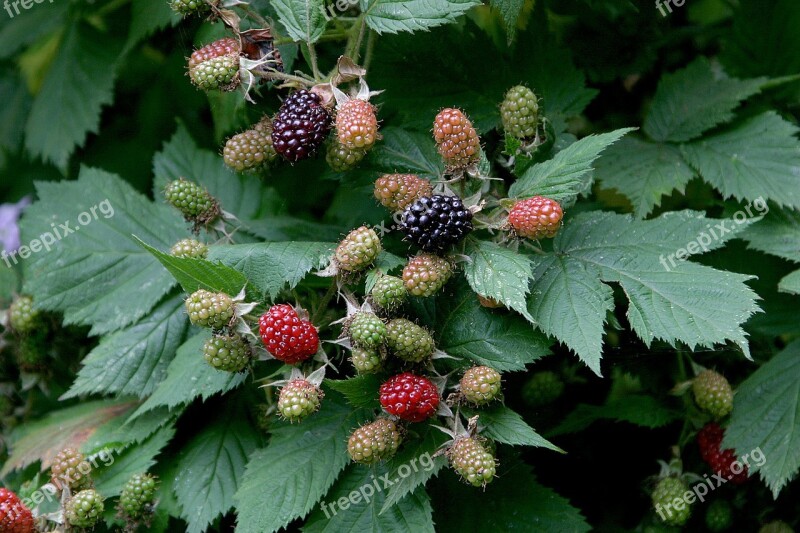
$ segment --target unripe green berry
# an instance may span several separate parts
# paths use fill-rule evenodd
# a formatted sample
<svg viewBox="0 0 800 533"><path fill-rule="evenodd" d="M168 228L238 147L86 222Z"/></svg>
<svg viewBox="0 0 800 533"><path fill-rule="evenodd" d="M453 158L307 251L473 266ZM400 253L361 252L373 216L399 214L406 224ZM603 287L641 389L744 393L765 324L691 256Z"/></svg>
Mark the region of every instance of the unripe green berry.
<svg viewBox="0 0 800 533"><path fill-rule="evenodd" d="M506 94L500 107L503 126L506 134L519 139L529 139L535 137L539 118L539 107L537 98L531 89L520 85L511 88Z"/></svg>
<svg viewBox="0 0 800 533"><path fill-rule="evenodd" d="M182 258L191 258L204 259L207 255L208 251L208 247L203 243L194 239L188 238L179 241L173 245L170 251L172 256Z"/></svg>
<svg viewBox="0 0 800 533"><path fill-rule="evenodd" d="M371 292L372 301L379 307L387 311L394 311L404 303L409 295L402 279L392 276L384 275L377 280Z"/></svg>
<svg viewBox="0 0 800 533"><path fill-rule="evenodd" d="M460 389L462 394L467 401L477 405L482 405L490 402L495 399L500 391L501 385L501 375L495 370L486 366L476 366L467 370L460 381Z"/></svg>
<svg viewBox="0 0 800 533"><path fill-rule="evenodd" d="M90 528L96 525L102 516L104 508L104 499L94 489L90 489L80 491L69 500L66 507L66 518L68 523L73 527Z"/></svg>
<svg viewBox="0 0 800 533"><path fill-rule="evenodd" d="M347 328L353 346L370 349L376 349L386 342L387 328L383 321L379 317L372 313L366 312L357 312L352 318Z"/></svg>
<svg viewBox="0 0 800 533"><path fill-rule="evenodd" d="M139 518L149 513L155 497L157 484L154 477L146 473L133 475L125 485L120 496L119 506L123 513L132 518Z"/></svg>
<svg viewBox="0 0 800 533"><path fill-rule="evenodd" d="M302 420L312 414L319 409L323 395L323 392L316 386L304 379L298 379L290 382L282 388L279 394L278 405L278 412L286 419L293 422Z"/></svg>
<svg viewBox="0 0 800 533"><path fill-rule="evenodd" d="M496 460L477 437L464 437L457 440L447 451L447 456L453 469L460 475L465 482L477 487L484 486L492 481L496 472Z"/></svg>
<svg viewBox="0 0 800 533"><path fill-rule="evenodd" d="M187 298L185 305L190 320L193 324L214 329L221 329L229 324L234 315L234 305L232 299L227 294L221 293L213 293L204 289L200 289Z"/></svg>
<svg viewBox="0 0 800 533"><path fill-rule="evenodd" d="M348 442L348 451L353 461L364 464L373 464L392 458L399 447L401 440L401 434L394 422L385 418L380 418L373 422L362 426L354 431L351 435Z"/></svg>
<svg viewBox="0 0 800 533"><path fill-rule="evenodd" d="M375 350L353 347L351 354L351 361L357 373L362 374L374 373L382 369L382 361L379 353Z"/></svg>
<svg viewBox="0 0 800 533"><path fill-rule="evenodd" d="M380 239L373 229L362 226L349 233L336 249L334 255L334 259L339 269L348 272L358 272L364 270L376 260L382 249Z"/></svg>
<svg viewBox="0 0 800 533"><path fill-rule="evenodd" d="M525 403L532 407L540 407L551 404L559 398L563 392L565 387L564 383L556 373L549 371L542 371L533 374L527 383L523 386L522 393L523 399Z"/></svg>
<svg viewBox="0 0 800 533"><path fill-rule="evenodd" d="M12 330L20 334L29 333L35 329L39 321L39 312L33 308L33 299L29 296L21 295L14 300L9 309L9 324Z"/></svg>
<svg viewBox="0 0 800 533"><path fill-rule="evenodd" d="M203 351L204 358L208 364L220 371L235 372L239 372L245 369L250 361L252 356L252 350L245 340L239 335L226 336L222 335L216 335L204 342Z"/></svg>

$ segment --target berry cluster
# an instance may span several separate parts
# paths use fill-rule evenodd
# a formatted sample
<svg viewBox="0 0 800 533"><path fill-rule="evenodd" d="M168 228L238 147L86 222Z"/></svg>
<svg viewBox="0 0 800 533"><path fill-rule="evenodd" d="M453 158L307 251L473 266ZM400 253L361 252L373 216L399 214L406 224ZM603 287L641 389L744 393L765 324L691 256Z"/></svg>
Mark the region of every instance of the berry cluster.
<svg viewBox="0 0 800 533"><path fill-rule="evenodd" d="M218 370L230 372L239 372L245 369L249 363L252 357L252 351L250 346L241 336L235 335L215 335L204 343L203 350L204 359L210 365Z"/></svg>
<svg viewBox="0 0 800 533"><path fill-rule="evenodd" d="M339 144L348 150L369 150L378 139L378 124L374 106L365 100L357 99L349 99L338 107L335 121L338 140Z"/></svg>
<svg viewBox="0 0 800 533"><path fill-rule="evenodd" d="M380 239L373 229L362 226L349 233L336 249L334 255L334 260L339 269L348 272L359 272L367 268L376 260L382 249Z"/></svg>
<svg viewBox="0 0 800 533"><path fill-rule="evenodd" d="M563 212L560 204L553 200L539 196L518 201L511 210L508 219L509 225L518 236L536 240L554 237L560 228Z"/></svg>
<svg viewBox="0 0 800 533"><path fill-rule="evenodd" d="M215 90L231 91L237 88L240 82L239 68L241 51L239 42L232 38L223 38L206 45L191 54L188 65L190 77L193 83L203 90Z"/></svg>
<svg viewBox="0 0 800 533"><path fill-rule="evenodd" d="M35 530L34 521L31 511L26 507L15 493L5 488L0 488L0 531L7 533L34 533Z"/></svg>
<svg viewBox="0 0 800 533"><path fill-rule="evenodd" d="M721 419L728 415L732 410L733 406L733 391L727 379L722 375L712 370L705 370L696 376L692 383L692 388L696 403L702 410L710 414L717 420Z"/></svg>
<svg viewBox="0 0 800 533"><path fill-rule="evenodd" d="M287 364L294 365L306 360L316 354L319 348L319 338L316 328L307 320L301 320L296 310L288 304L279 304L271 307L259 320L259 333L267 351L277 359Z"/></svg>
<svg viewBox="0 0 800 533"><path fill-rule="evenodd" d="M395 311L406 301L408 294L404 280L394 276L383 275L377 280L371 292L371 298L373 303L384 310L391 312Z"/></svg>
<svg viewBox="0 0 800 533"><path fill-rule="evenodd" d="M686 523L691 514L691 506L687 503L678 506L674 505L674 501L683 501L683 496L689 488L685 482L677 477L665 477L658 481L652 494L652 500L654 508L659 517L665 524L673 526L681 526Z"/></svg>
<svg viewBox="0 0 800 533"><path fill-rule="evenodd" d="M274 150L286 160L293 163L312 156L322 144L330 131L332 124L330 113L323 105L319 96L305 89L301 89L291 94L283 103L273 121L271 137Z"/></svg>
<svg viewBox="0 0 800 533"><path fill-rule="evenodd" d="M133 519L139 519L151 513L155 499L157 486L157 481L152 475L146 473L142 474L136 474L129 479L124 486L119 501L119 510L126 516Z"/></svg>
<svg viewBox="0 0 800 533"><path fill-rule="evenodd" d="M401 433L394 421L384 418L380 418L372 422L361 426L352 433L348 441L348 451L353 461L365 464L372 464L392 458L401 444Z"/></svg>
<svg viewBox="0 0 800 533"><path fill-rule="evenodd" d="M9 326L15 333L22 334L26 334L35 330L39 321L39 312L34 309L33 304L33 300L30 296L24 295L20 295L14 300L9 308L8 316Z"/></svg>
<svg viewBox="0 0 800 533"><path fill-rule="evenodd" d="M515 86L508 90L500 107L502 123L506 134L521 140L526 140L535 137L539 121L539 102L533 91L525 86Z"/></svg>
<svg viewBox="0 0 800 533"><path fill-rule="evenodd" d="M433 128L434 138L436 142L438 151L450 170L464 169L478 162L480 155L480 139L471 122L461 110L452 108L445 108L435 118Z"/></svg>
<svg viewBox="0 0 800 533"><path fill-rule="evenodd" d="M716 423L712 423L706 425L698 432L697 439L699 449L702 458L711 468L713 472L736 485L742 484L748 480L748 468L746 464L740 463L733 449L721 449L722 442L724 437L724 430Z"/></svg>
<svg viewBox="0 0 800 533"><path fill-rule="evenodd" d="M72 497L68 502L66 508L66 517L67 521L71 526L81 528L92 528L98 523L102 516L104 508L104 498L96 491L92 489L87 489L79 492Z"/></svg>
<svg viewBox="0 0 800 533"><path fill-rule="evenodd" d="M494 456L486 447L480 438L473 437L458 438L447 451L447 456L453 469L468 483L477 487L484 486L492 481L496 472L496 461Z"/></svg>
<svg viewBox="0 0 800 533"><path fill-rule="evenodd" d="M204 289L200 289L191 294L185 302L185 307L192 324L202 327L214 329L221 329L229 325L234 316L234 304L230 296L224 293L215 293Z"/></svg>
<svg viewBox="0 0 800 533"><path fill-rule="evenodd" d="M472 220L473 216L471 211L465 207L461 199L456 196L435 195L430 197L423 197L406 207L402 215L401 229L404 233L407 239L426 252L442 253L465 237L473 229Z"/></svg>
<svg viewBox="0 0 800 533"><path fill-rule="evenodd" d="M460 381L460 388L461 394L466 401L476 405L483 405L495 400L501 390L501 375L495 370L486 366L476 366L468 369L464 374Z"/></svg>
<svg viewBox="0 0 800 533"><path fill-rule="evenodd" d="M415 202L424 197L430 197L433 193L431 182L412 174L388 174L377 179L375 183L374 194L377 200L385 207L394 212L403 210Z"/></svg>
<svg viewBox="0 0 800 533"><path fill-rule="evenodd" d="M403 269L402 278L405 287L409 294L422 297L429 297L440 291L451 277L453 270L451 263L446 259L432 254L422 253L410 259Z"/></svg>
<svg viewBox="0 0 800 533"><path fill-rule="evenodd" d="M410 372L406 372L390 378L380 386L380 403L387 412L409 422L420 422L434 416L440 401L437 387L428 379Z"/></svg>
<svg viewBox="0 0 800 533"><path fill-rule="evenodd" d="M270 122L263 121L252 128L237 134L228 139L223 149L223 160L227 166L238 172L256 171L277 159L277 153L274 148L272 137L272 126Z"/></svg>
<svg viewBox="0 0 800 533"><path fill-rule="evenodd" d="M206 189L197 184L182 178L169 183L165 189L164 194L167 201L181 212L186 220L194 222L196 226L209 224L217 219L221 213L219 205Z"/></svg>
<svg viewBox="0 0 800 533"><path fill-rule="evenodd" d="M304 379L297 379L291 381L280 390L277 408L280 414L286 419L292 422L299 421L309 416L315 412L320 408L321 400L324 395L321 389L312 383Z"/></svg>
<svg viewBox="0 0 800 533"><path fill-rule="evenodd" d="M187 238L179 241L172 246L170 253L172 255L179 258L188 258L203 259L207 256L208 248L206 244L191 238Z"/></svg>

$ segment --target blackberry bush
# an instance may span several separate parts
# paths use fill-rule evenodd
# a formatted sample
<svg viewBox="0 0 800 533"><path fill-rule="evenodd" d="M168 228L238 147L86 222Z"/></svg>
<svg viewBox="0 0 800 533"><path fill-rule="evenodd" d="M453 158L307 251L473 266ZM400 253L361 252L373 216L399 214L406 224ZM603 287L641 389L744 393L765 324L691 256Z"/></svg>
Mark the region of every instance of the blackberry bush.
<svg viewBox="0 0 800 533"><path fill-rule="evenodd" d="M0 531L191 532L383 531L751 531L798 528L800 421L797 408L800 209L799 4L786 0L645 2L455 0L391 2L162 0L26 1L3 4L0 131L0 463Z"/></svg>

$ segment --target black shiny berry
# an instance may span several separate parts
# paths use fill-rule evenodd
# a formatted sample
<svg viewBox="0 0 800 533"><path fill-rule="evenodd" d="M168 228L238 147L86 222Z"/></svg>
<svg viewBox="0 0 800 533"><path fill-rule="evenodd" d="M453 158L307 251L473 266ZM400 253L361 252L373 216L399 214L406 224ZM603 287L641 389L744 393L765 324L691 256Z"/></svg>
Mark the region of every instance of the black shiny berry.
<svg viewBox="0 0 800 533"><path fill-rule="evenodd" d="M303 89L293 93L284 102L273 121L272 141L275 151L287 160L293 162L310 157L322 145L332 126L332 120L328 111L322 104L319 96Z"/></svg>
<svg viewBox="0 0 800 533"><path fill-rule="evenodd" d="M434 195L430 197L423 197L406 208L402 216L401 228L407 239L428 252L442 252L459 241L473 229L472 220L472 213L457 196Z"/></svg>

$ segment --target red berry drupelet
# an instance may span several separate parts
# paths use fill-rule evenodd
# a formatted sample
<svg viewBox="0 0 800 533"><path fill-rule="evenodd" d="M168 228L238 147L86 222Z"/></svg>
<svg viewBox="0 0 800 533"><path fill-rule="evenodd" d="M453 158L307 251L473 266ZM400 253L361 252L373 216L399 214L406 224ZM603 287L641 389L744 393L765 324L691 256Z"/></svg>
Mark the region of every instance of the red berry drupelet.
<svg viewBox="0 0 800 533"><path fill-rule="evenodd" d="M429 379L409 372L405 372L391 378L380 386L380 403L387 412L404 420L412 422L421 422L435 415L440 400L437 388Z"/></svg>
<svg viewBox="0 0 800 533"><path fill-rule="evenodd" d="M225 91L232 91L240 84L239 73L240 44L235 38L223 38L204 46L193 53L189 60L189 74L193 83L203 90L219 89Z"/></svg>
<svg viewBox="0 0 800 533"><path fill-rule="evenodd" d="M473 230L472 220L473 216L472 212L465 207L461 199L456 196L435 195L430 197L423 197L406 208L402 215L400 227L408 240L427 252L440 253L457 243Z"/></svg>
<svg viewBox="0 0 800 533"><path fill-rule="evenodd" d="M0 532L7 533L34 533L35 530L33 517L31 511L26 507L15 493L5 488L0 488Z"/></svg>
<svg viewBox="0 0 800 533"><path fill-rule="evenodd" d="M337 109L335 124L339 143L347 149L370 149L378 138L378 124L374 106L365 100L357 99L349 99Z"/></svg>
<svg viewBox="0 0 800 533"><path fill-rule="evenodd" d="M259 330L261 338L266 348L275 358L288 364L296 364L311 358L319 349L319 337L316 329L308 320L301 320L293 307L287 304L279 304L271 307L259 320Z"/></svg>
<svg viewBox="0 0 800 533"><path fill-rule="evenodd" d="M295 162L312 156L323 143L331 128L332 122L329 112L323 105L319 96L305 89L301 89L293 93L284 102L272 122L272 140L275 151L288 161Z"/></svg>
<svg viewBox="0 0 800 533"><path fill-rule="evenodd" d="M445 108L435 117L433 131L438 150L449 169L464 169L472 164L477 163L480 157L480 141L477 133L467 116L460 109Z"/></svg>
<svg viewBox="0 0 800 533"><path fill-rule="evenodd" d="M407 207L423 197L430 197L434 191L431 182L426 179L421 178L413 174L387 174L376 180L375 185L374 194L377 200L385 207L389 209L393 212L403 210Z"/></svg>
<svg viewBox="0 0 800 533"><path fill-rule="evenodd" d="M735 485L743 484L748 478L748 469L746 465L738 461L737 457L733 449L721 449L722 441L724 437L724 430L717 424L712 422L703 427L697 435L697 439L701 456L714 472Z"/></svg>
<svg viewBox="0 0 800 533"><path fill-rule="evenodd" d="M553 238L560 228L563 215L563 211L559 203L553 200L539 196L518 201L511 210L508 219L510 225L518 236L532 239Z"/></svg>

